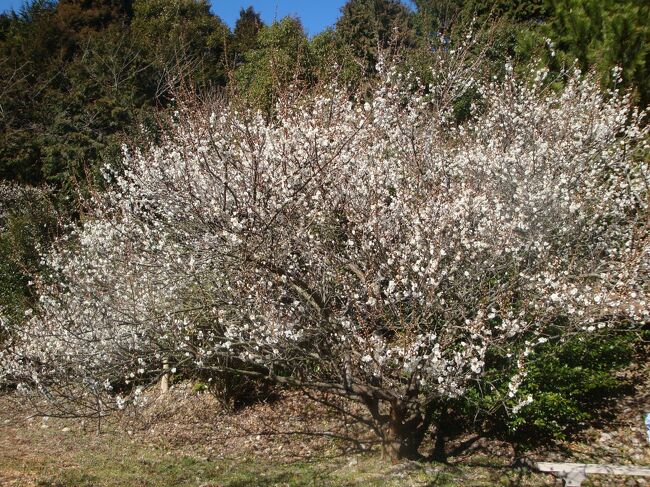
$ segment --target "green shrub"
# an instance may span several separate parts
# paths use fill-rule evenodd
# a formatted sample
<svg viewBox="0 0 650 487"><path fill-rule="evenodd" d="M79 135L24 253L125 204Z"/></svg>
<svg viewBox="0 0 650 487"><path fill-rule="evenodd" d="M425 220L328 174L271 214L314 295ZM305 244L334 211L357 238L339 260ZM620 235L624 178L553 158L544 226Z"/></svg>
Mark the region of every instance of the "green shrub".
<svg viewBox="0 0 650 487"><path fill-rule="evenodd" d="M539 346L527 360L527 374L523 380L515 397L508 397L508 383L497 384L491 391L473 391L464 408L466 414L476 417L481 429L523 446L530 446L556 439L564 439L569 434L597 419L610 399L625 392L629 384L616 373L631 363L639 337L638 333L628 332L624 333L603 331L589 336L574 337L564 341L551 341ZM502 357L491 357L491 366L497 370L500 366ZM517 409L516 405L529 396L533 397L532 402Z"/></svg>
<svg viewBox="0 0 650 487"><path fill-rule="evenodd" d="M0 184L0 307L7 322L7 329L25 319L25 313L32 305L35 296L32 290L32 280L42 269L40 249L46 248L58 227L56 211L47 192L37 188L7 184ZM4 330L4 336L0 335L0 347L6 341L8 331Z"/></svg>

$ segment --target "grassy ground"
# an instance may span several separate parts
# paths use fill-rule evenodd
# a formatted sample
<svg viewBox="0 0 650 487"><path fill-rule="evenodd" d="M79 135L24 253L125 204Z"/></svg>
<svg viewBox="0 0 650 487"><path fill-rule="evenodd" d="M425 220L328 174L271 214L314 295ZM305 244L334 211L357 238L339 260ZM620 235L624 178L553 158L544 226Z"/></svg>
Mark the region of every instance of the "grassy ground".
<svg viewBox="0 0 650 487"><path fill-rule="evenodd" d="M497 459L478 458L470 464L452 466L448 465L406 463L393 466L382 460L378 454L370 453L341 457L316 457L309 460L280 462L251 456L239 458L235 455L212 459L169 449L110 430L99 435L53 419L43 423L40 419L29 422L16 422L15 418L2 420L0 424L0 486L130 486L201 486L205 487L228 486L409 486L434 485L438 486L553 485L553 478L520 473L507 468Z"/></svg>
<svg viewBox="0 0 650 487"><path fill-rule="evenodd" d="M225 412L211 395L194 393L191 388L177 385L166 395L152 395L147 407L104 420L101 434L97 434L94 423L84 424L77 420L46 419L30 416L34 412L20 396L0 395L0 487L91 487L151 487L336 486L461 486L466 487L511 486L560 486L562 482L550 476L511 469L512 453L510 446L494 440L479 441L448 464L414 462L391 465L369 443L356 447L342 437L295 434L312 426L314 432L350 433L356 438L363 438L363 431L338 421L297 393L284 395L279 401L252 405L237 412ZM536 460L648 465L650 452L639 413L650 397L644 392L622 401L615 420L603 430L592 429L553 450L531 452ZM645 479L595 476L583 483L583 487L604 486L648 486Z"/></svg>

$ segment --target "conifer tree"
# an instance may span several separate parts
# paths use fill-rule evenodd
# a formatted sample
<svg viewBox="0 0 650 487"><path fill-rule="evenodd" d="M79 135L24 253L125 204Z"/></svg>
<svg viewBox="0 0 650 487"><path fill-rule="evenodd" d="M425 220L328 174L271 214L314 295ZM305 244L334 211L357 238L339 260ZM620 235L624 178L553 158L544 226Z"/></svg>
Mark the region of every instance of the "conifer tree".
<svg viewBox="0 0 650 487"><path fill-rule="evenodd" d="M650 99L650 5L642 0L552 0L552 16L546 30L548 37L554 42L563 62L567 65L577 59L578 66L584 71L595 67L600 74L604 86L610 88L616 84L617 76L612 70L616 67L620 68L620 81L623 88L635 87L637 100L643 106L647 106Z"/></svg>
<svg viewBox="0 0 650 487"><path fill-rule="evenodd" d="M258 34L264 25L262 21L259 13L254 10L251 5L246 9L241 8L239 17L237 20L233 32L233 38L232 47L235 57L235 62L242 62L244 54L255 47L257 40Z"/></svg>
<svg viewBox="0 0 650 487"><path fill-rule="evenodd" d="M407 7L398 0L349 0L341 9L342 15L336 25L336 32L346 44L350 45L356 57L365 63L368 72L372 72L378 59L378 50L392 46L398 49L414 46L415 42L415 35L412 14Z"/></svg>
<svg viewBox="0 0 650 487"><path fill-rule="evenodd" d="M244 57L244 62L235 73L236 87L247 102L268 112L272 109L278 94L290 84L300 84L309 81L312 77L312 61L308 40L300 20L290 17L285 17L280 21L264 27L259 32L257 42L254 49L249 50Z"/></svg>

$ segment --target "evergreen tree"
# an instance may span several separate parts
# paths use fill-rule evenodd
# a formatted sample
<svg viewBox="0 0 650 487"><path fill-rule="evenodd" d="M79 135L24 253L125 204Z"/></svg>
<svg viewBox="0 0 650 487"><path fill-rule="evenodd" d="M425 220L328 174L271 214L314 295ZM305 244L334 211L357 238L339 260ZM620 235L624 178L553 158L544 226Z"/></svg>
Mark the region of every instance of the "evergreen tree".
<svg viewBox="0 0 650 487"><path fill-rule="evenodd" d="M68 30L77 34L86 35L90 32L97 32L116 24L120 25L128 23L132 12L132 0L59 0L56 7L56 11L58 19Z"/></svg>
<svg viewBox="0 0 650 487"><path fill-rule="evenodd" d="M255 48L247 52L245 56L245 63L239 67L235 73L237 88L244 99L254 105L267 111L271 111L278 94L285 90L290 83L299 86L304 84L309 85L313 78L313 64L307 37L300 20L290 17L286 17L279 21L265 27L260 31Z"/></svg>
<svg viewBox="0 0 650 487"><path fill-rule="evenodd" d="M356 59L352 47L343 40L332 27L313 37L310 43L310 49L313 59L314 73L318 79L326 82L331 80L335 77L342 81L346 86L357 87L372 80L366 73L365 70Z"/></svg>
<svg viewBox="0 0 650 487"><path fill-rule="evenodd" d="M462 3L462 9L465 14L472 15L479 17L491 16L498 18L507 19L510 23L533 22L540 22L544 20L548 13L546 0L464 0Z"/></svg>
<svg viewBox="0 0 650 487"><path fill-rule="evenodd" d="M20 10L4 16L2 38L0 42L0 178L27 183L37 184L42 182L41 159L42 147L38 139L47 125L52 111L46 107L49 101L48 92L55 88L60 78L61 67L65 61L65 51L62 47L66 41L66 35L55 20L56 4L45 0L37 0L23 6Z"/></svg>
<svg viewBox="0 0 650 487"><path fill-rule="evenodd" d="M148 110L152 108L153 102L139 76L144 63L136 47L132 46L127 32L119 29L108 29L89 38L84 47L71 61L65 64L56 90L51 90L48 105L52 111L48 126L40 135L43 148L41 157L42 171L46 178L60 187L84 186L84 179L90 177L100 182L99 168L107 162L107 158L119 157L119 147L126 135L132 135Z"/></svg>
<svg viewBox="0 0 650 487"><path fill-rule="evenodd" d="M403 49L411 47L415 44L415 35L412 14L407 7L398 0L349 0L342 8L342 15L336 25L336 31L343 41L351 47L355 56L365 64L367 72L372 72L378 59L378 51L392 47L396 49Z"/></svg>
<svg viewBox="0 0 650 487"><path fill-rule="evenodd" d="M169 84L192 79L196 85L207 88L225 84L224 47L231 33L220 19L211 13L207 2L191 0L137 0L133 6L129 0L62 0L58 3L45 0L34 0L19 11L2 16L0 26L0 178L35 184L48 182L69 190L81 182L100 165L106 154L116 154L123 135L132 132L152 108L166 102L165 94Z"/></svg>
<svg viewBox="0 0 650 487"><path fill-rule="evenodd" d="M230 40L230 31L220 18L211 13L209 3L205 0L135 0L133 6L134 14L131 26L134 43L142 49L149 66L149 80L152 96L157 97L170 81L182 79L186 81L191 80L198 85L204 87L224 85L226 80L224 62L224 55Z"/></svg>
<svg viewBox="0 0 650 487"><path fill-rule="evenodd" d="M413 0L416 7L415 23L417 30L419 39L427 42L439 36L447 36L452 26L462 10L463 4L463 0Z"/></svg>
<svg viewBox="0 0 650 487"><path fill-rule="evenodd" d="M260 14L255 11L251 5L246 9L241 8L239 17L237 20L233 32L232 48L234 55L236 64L242 62L244 57L245 53L254 48L256 44L258 35L264 24L261 19Z"/></svg>
<svg viewBox="0 0 650 487"><path fill-rule="evenodd" d="M598 71L605 87L614 87L616 80L612 71L616 66L621 68L622 88L635 88L638 100L642 106L647 106L650 100L650 5L642 0L551 0L552 16L545 30L546 35L555 43L560 56L559 62L569 65L575 60L584 72L594 67Z"/></svg>

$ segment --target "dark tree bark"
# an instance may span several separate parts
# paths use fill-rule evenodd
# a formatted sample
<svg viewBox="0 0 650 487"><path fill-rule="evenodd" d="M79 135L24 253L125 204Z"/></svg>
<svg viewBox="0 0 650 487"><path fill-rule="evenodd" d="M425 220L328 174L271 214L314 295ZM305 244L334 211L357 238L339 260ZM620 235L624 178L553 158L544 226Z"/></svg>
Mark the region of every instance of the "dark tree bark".
<svg viewBox="0 0 650 487"><path fill-rule="evenodd" d="M433 451L431 455L431 459L437 461L446 463L448 459L446 449L447 437L446 424L445 420L441 418L437 423L436 438Z"/></svg>
<svg viewBox="0 0 650 487"><path fill-rule="evenodd" d="M384 456L388 457L394 463L404 460L420 460L424 457L420 454L419 449L431 424L431 415L416 411L410 411L408 405L402 402L394 401L390 405L388 414L380 415L378 409L378 404L371 402L369 409L374 418L381 424L380 431L382 439L382 447Z"/></svg>

